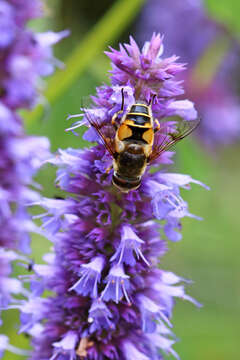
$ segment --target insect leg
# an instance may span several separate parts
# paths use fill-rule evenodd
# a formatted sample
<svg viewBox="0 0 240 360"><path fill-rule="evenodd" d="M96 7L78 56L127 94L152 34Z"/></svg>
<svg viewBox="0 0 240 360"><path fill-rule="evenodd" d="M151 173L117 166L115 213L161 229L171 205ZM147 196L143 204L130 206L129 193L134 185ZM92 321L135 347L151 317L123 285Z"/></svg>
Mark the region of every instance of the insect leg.
<svg viewBox="0 0 240 360"><path fill-rule="evenodd" d="M108 175L113 167L112 163L108 168L107 167L105 171Z"/></svg>
<svg viewBox="0 0 240 360"><path fill-rule="evenodd" d="M111 122L112 124L115 128L116 131L118 127L116 123L116 118L117 120L118 115L122 113L124 109L124 90L122 87L121 92L122 96L122 100L121 109L113 115Z"/></svg>
<svg viewBox="0 0 240 360"><path fill-rule="evenodd" d="M86 357L87 355L87 349L90 347L94 345L93 341L89 341L87 337L85 337L81 338L81 339L77 349L76 350L76 354L82 359Z"/></svg>
<svg viewBox="0 0 240 360"><path fill-rule="evenodd" d="M156 124L156 128L154 128L154 133L155 133L160 130L160 124L158 120L156 119L154 119L154 120Z"/></svg>
<svg viewBox="0 0 240 360"><path fill-rule="evenodd" d="M151 107L156 97L156 94L152 95L152 96L149 101L148 103L148 107L149 105Z"/></svg>
<svg viewBox="0 0 240 360"><path fill-rule="evenodd" d="M116 124L116 120L119 114L120 114L124 111L120 110L114 114L112 118L111 122L115 129L116 131L118 129L118 125Z"/></svg>

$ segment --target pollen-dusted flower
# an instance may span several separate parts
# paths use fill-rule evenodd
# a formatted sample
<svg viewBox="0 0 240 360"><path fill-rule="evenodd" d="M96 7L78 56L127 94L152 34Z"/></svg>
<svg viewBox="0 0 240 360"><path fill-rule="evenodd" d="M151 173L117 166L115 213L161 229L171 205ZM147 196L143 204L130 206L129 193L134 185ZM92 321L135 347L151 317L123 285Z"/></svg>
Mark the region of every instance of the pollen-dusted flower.
<svg viewBox="0 0 240 360"><path fill-rule="evenodd" d="M29 299L19 305L25 320L22 325L32 337L33 351L30 360L60 359L69 360L102 360L106 359L119 360L152 360L162 359L162 353L170 353L178 358L173 349L174 337L170 329L172 312L175 297L193 301L191 297L185 294L183 284L185 280L169 272L158 269L158 260L166 251L166 234L174 241L179 240L180 234L180 222L183 216L192 216L189 212L187 204L180 195L180 187L190 189L190 183L203 184L194 180L188 175L166 173L163 169L159 172L145 172L138 190L122 193L111 184L112 171L106 171L112 163L111 156L91 127L83 136L89 140L98 141L98 145L86 150L74 149L61 150L49 162L57 167L57 186L68 194L65 199L43 199L38 203L45 209L42 218L46 233L54 245L54 256L45 257L48 269L33 267L35 274L30 277L30 282L36 284L38 280L41 288L52 291L52 295L47 298L41 297L41 292L32 292ZM98 122L105 137L112 131L111 119L115 112L121 110L122 91L125 95L126 106L136 103L136 96L146 102L152 95L156 96L152 111L160 120L168 114L172 115L173 111L188 120L197 116L193 104L187 101L178 103L175 98L181 91L173 76L183 68L182 64L175 63L176 57L164 59L162 55L162 37L153 34L152 39L140 50L133 39L119 51L113 50L108 54L112 61L112 85L104 85L97 89L97 94L93 99L95 105L84 113L83 119L74 124L70 130L74 130L83 124L88 124L88 116ZM172 152L164 152L152 166L157 166L171 163ZM175 122L167 121L167 127L174 130ZM29 309L38 309L30 315ZM157 217L159 222L153 221Z"/></svg>
<svg viewBox="0 0 240 360"><path fill-rule="evenodd" d="M208 53L210 48L220 41L222 36L225 43L228 33L222 24L218 23L208 16L203 0L149 0L143 8L137 27L137 38L143 43L151 36L152 32L156 30L165 34L165 40L166 44L164 50L168 56L175 52L180 56L180 60L188 64L188 68L186 72L178 78L185 80L185 90L187 97L195 103L202 121L196 133L204 143L210 147L214 147L218 145L227 145L240 138L240 104L237 93L237 84L232 75L238 72L239 63L238 48L234 42L230 43L230 48L224 56L222 61L215 70L211 79L207 78L209 71L205 72L197 70L198 74L196 77L196 69L198 69L198 62Z"/></svg>

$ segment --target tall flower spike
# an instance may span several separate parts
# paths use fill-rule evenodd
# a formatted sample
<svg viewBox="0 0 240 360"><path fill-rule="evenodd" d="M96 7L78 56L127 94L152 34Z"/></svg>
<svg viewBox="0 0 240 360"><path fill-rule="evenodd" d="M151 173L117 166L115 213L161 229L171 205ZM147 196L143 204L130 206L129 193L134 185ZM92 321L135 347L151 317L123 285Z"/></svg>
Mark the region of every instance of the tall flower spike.
<svg viewBox="0 0 240 360"><path fill-rule="evenodd" d="M0 63L1 73L0 96L0 226L1 230L0 239L0 295L1 311L12 299L12 294L24 293L24 289L19 280L10 278L12 262L22 257L18 255L12 255L15 250L26 253L30 253L30 232L39 232L27 213L26 208L27 204L35 202L40 198L37 192L31 189L33 187L37 188L33 180L35 174L44 161L50 157L48 139L43 137L27 136L24 133L23 121L18 112L21 109L31 109L37 102L42 101L39 84L43 76L50 75L56 66L60 65L53 55L52 50L53 45L68 34L68 32L54 33L52 32L37 34L27 28L27 21L42 16L42 3L38 0L17 1L13 0L0 0ZM15 351L7 341L6 349Z"/></svg>
<svg viewBox="0 0 240 360"><path fill-rule="evenodd" d="M138 190L122 193L114 188L111 182L112 172L106 172L113 160L92 127L84 133L84 138L99 143L92 148L83 150L75 149L59 150L58 155L48 161L57 167L57 187L70 195L62 200L41 199L40 203L45 210L43 226L54 245L54 255L50 264L52 269L47 274L35 265L34 283L38 279L42 289L50 290L53 295L47 299L42 297L39 291L32 292L31 297L21 304L23 325L27 333L32 334L33 352L30 360L63 358L67 360L101 360L105 359L118 360L159 360L163 358L159 351L175 354L172 348L174 337L169 329L175 297L179 297L192 301L185 293L183 286L178 284L182 279L158 269L158 259L167 251L166 240L160 236L160 230L164 230L174 241L180 234L180 222L183 216L190 216L186 202L180 197L180 187L190 189L190 183L195 182L190 176L146 171L142 178L142 183ZM176 57L163 58L162 36L154 34L151 41L147 43L141 51L133 39L118 51L107 52L112 61L112 85L104 85L97 89L93 107L84 111L83 124L90 119L97 122L104 136L108 137L115 134L111 122L112 116L122 108L122 91L124 95L124 110L139 98L146 103L152 95L156 95L155 102L152 108L154 117L160 120L167 115L178 114L188 120L197 115L192 103L186 101L178 103L175 97L184 90L174 77L184 67L175 62ZM171 152L165 152L156 161L154 166L171 163ZM35 303L42 308L31 316L28 312ZM166 120L168 127L174 131L175 123ZM34 333L35 328L42 327L42 331ZM156 216L161 220L154 223ZM49 226L52 218L54 226ZM80 122L73 127L80 126Z"/></svg>

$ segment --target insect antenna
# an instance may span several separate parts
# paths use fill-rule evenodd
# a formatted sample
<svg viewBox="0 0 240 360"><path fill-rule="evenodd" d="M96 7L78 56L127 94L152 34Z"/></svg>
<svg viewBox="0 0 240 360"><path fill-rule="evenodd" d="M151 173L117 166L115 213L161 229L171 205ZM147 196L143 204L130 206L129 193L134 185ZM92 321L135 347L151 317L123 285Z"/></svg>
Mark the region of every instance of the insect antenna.
<svg viewBox="0 0 240 360"><path fill-rule="evenodd" d="M124 88L121 89L122 99L121 108L121 112L123 112L124 108Z"/></svg>
<svg viewBox="0 0 240 360"><path fill-rule="evenodd" d="M154 102L155 98L156 98L156 94L153 94L150 99L148 103L148 107L149 105L151 107Z"/></svg>

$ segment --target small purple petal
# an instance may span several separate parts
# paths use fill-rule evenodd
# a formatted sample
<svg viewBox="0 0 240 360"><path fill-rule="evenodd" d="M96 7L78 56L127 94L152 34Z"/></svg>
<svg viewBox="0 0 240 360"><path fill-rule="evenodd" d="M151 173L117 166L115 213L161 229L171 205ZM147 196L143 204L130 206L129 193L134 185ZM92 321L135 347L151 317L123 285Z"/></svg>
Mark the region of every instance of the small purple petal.
<svg viewBox="0 0 240 360"><path fill-rule="evenodd" d="M98 295L98 290L97 286L100 281L101 277L101 273L104 265L104 258L100 256L94 258L89 264L85 264L81 265L80 275L80 279L68 290L74 290L79 294L85 295L83 296L89 295L93 298L96 298Z"/></svg>
<svg viewBox="0 0 240 360"><path fill-rule="evenodd" d="M133 230L131 226L127 225L122 226L121 235L121 242L117 250L113 256L111 257L110 261L115 261L119 264L124 263L134 266L136 262L134 255L135 252L137 259L142 259L149 267L149 263L144 256L141 250L141 245L145 242L139 238Z"/></svg>
<svg viewBox="0 0 240 360"><path fill-rule="evenodd" d="M191 101L187 100L177 100L179 101L174 101L170 103L167 109L169 110L169 116L174 116L176 115L181 117L186 120L195 120L197 117L197 112L194 107L194 105Z"/></svg>
<svg viewBox="0 0 240 360"><path fill-rule="evenodd" d="M110 319L112 318L112 315L110 311L102 300L98 299L93 302L89 311L89 314L88 321L91 325L90 328L90 332L93 332L97 330L104 329L111 329L115 328L113 323Z"/></svg>
<svg viewBox="0 0 240 360"><path fill-rule="evenodd" d="M128 291L130 287L129 280L128 280L130 277L124 273L123 267L120 265L116 265L111 268L111 269L105 281L107 284L101 295L101 299L105 301L113 300L117 303L123 298L121 297L125 297L128 303L130 304L130 300L127 291Z"/></svg>
<svg viewBox="0 0 240 360"><path fill-rule="evenodd" d="M131 341L125 340L122 344L122 348L124 355L124 356L126 359L127 360L135 360L133 359L142 360L151 360L150 358L140 351L137 348Z"/></svg>

